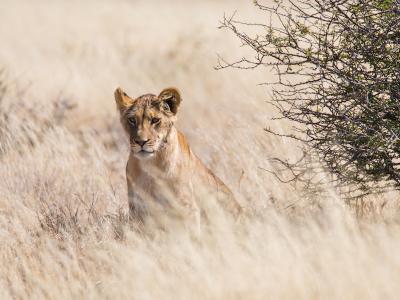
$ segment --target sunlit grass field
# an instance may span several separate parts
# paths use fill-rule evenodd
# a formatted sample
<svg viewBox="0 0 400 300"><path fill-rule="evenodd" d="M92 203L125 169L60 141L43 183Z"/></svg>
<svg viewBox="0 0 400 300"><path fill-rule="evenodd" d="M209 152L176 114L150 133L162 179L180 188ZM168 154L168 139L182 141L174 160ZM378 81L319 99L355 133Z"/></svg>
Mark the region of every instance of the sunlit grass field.
<svg viewBox="0 0 400 300"><path fill-rule="evenodd" d="M397 299L400 293L400 250L399 193L380 195L348 204L327 185L321 195L310 193L299 185L282 183L265 170L274 170L269 160L276 155L294 160L300 156L298 144L266 134L266 125L283 132L290 130L291 124L270 120L275 110L266 102L271 96L269 87L259 84L274 79L274 73L267 68L254 70L215 70L218 54L227 59L241 58L247 52L231 34L217 28L223 15L235 12L238 18L266 21L268 16L260 14L250 1L134 1L40 1L0 0L0 299L343 299ZM200 238L173 221L170 228L149 228L147 235L136 231L128 219L125 179L125 166L129 152L127 139L121 128L112 92L120 85L132 96L159 92L165 87L174 86L181 90L183 99L177 126L187 137L194 151L232 190L240 203L255 213L239 224L230 222L222 213L215 214Z"/></svg>

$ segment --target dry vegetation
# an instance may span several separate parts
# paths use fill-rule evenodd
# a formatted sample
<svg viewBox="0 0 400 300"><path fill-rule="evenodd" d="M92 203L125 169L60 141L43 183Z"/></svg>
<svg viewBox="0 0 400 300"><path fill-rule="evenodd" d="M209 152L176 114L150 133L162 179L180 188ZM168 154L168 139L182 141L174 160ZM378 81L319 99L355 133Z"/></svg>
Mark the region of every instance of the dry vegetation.
<svg viewBox="0 0 400 300"><path fill-rule="evenodd" d="M281 183L263 169L271 168L267 160L278 153L294 159L299 156L297 145L265 134L263 130L273 113L265 101L269 94L268 89L254 85L269 76L269 70L247 71L228 70L214 71L217 52L228 58L240 56L242 51L234 38L216 28L224 12L238 11L241 16L259 18L250 3L235 1L71 1L5 1L0 1L0 63L2 70L0 89L0 293L0 298L59 299L67 298L170 299L397 299L400 292L400 258L399 195L394 193L346 205L329 189L323 196ZM113 100L113 90L120 84L132 95L154 92L171 85L181 88L184 99L179 125L200 157L231 186L241 203L256 210L258 215L239 226L230 224L220 215L212 219L212 226L198 239L176 224L166 231L151 230L145 235L138 234L127 220L127 210L124 171L128 150L126 141L119 124ZM269 125L278 130L289 125L277 122Z"/></svg>

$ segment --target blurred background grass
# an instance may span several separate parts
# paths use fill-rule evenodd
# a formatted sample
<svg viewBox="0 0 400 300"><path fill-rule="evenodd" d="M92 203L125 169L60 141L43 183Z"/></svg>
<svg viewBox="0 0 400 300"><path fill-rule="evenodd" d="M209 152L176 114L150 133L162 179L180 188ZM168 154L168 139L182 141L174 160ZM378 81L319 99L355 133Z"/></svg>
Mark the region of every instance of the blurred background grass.
<svg viewBox="0 0 400 300"><path fill-rule="evenodd" d="M256 85L274 78L268 68L250 71L227 69L216 72L217 53L229 60L243 56L243 50L233 36L217 28L224 13L236 12L238 17L265 21L250 1L44 1L4 1L0 2L0 66L2 70L0 90L0 240L1 247L0 298L41 298L220 299L254 299L277 298L291 299L336 298L356 299L397 298L399 291L400 261L395 252L399 248L398 193L378 196L347 206L329 187L323 196L310 194L296 186L281 183L262 169L272 169L268 159L276 155L295 159L301 155L295 143L268 135L262 130L267 125L283 131L289 129L290 124L269 121L275 112L266 103L270 96L268 87ZM178 124L199 157L230 186L242 204L259 211L260 217L248 221L240 230L219 220L213 220L213 229L198 240L183 231L154 232L145 238L132 230L126 220L125 164L128 156L127 140L120 127L112 92L120 85L132 96L158 92L169 85L181 89L183 99Z"/></svg>

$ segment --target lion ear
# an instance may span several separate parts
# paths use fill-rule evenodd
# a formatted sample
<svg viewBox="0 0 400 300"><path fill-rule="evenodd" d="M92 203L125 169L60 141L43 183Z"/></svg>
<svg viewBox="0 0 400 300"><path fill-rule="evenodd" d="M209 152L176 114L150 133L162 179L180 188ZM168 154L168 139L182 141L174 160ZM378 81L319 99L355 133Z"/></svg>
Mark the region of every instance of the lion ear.
<svg viewBox="0 0 400 300"><path fill-rule="evenodd" d="M159 94L158 98L163 102L164 106L165 107L175 115L177 114L178 108L182 100L181 96L179 92L176 88L166 88Z"/></svg>
<svg viewBox="0 0 400 300"><path fill-rule="evenodd" d="M115 91L114 94L117 107L121 113L123 112L133 104L134 100L129 97L122 89L118 87Z"/></svg>

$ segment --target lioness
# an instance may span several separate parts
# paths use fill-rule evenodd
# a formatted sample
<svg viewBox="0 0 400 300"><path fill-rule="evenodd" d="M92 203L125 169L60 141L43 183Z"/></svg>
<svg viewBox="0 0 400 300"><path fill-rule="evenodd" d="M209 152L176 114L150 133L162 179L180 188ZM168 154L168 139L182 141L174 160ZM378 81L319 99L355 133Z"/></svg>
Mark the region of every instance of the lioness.
<svg viewBox="0 0 400 300"><path fill-rule="evenodd" d="M122 125L129 137L130 147L130 154L126 169L126 173L130 214L135 219L141 222L145 222L145 217L149 212L149 207L155 205L163 208L180 208L188 215L194 217L199 227L202 208L201 198L213 196L235 215L242 209L234 199L231 192L227 186L205 166L193 152L183 134L175 128L179 106L182 100L180 93L174 88L166 88L157 96L153 94L146 94L134 99L128 96L120 87L115 90L115 98Z"/></svg>

